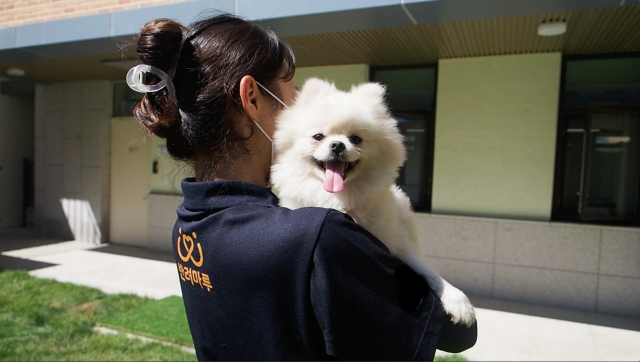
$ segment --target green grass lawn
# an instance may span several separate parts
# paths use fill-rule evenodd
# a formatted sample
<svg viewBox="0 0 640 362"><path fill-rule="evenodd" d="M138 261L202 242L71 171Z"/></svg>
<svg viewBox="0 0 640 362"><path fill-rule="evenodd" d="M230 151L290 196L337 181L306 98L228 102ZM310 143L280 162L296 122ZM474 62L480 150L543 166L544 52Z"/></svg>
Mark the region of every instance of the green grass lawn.
<svg viewBox="0 0 640 362"><path fill-rule="evenodd" d="M180 348L156 343L146 343L136 339L127 338L124 334L116 335L103 335L92 330L98 324L114 329L186 346L193 346L181 297L173 297L157 300L129 295L108 295L96 289L32 277L25 271L0 271L0 285L2 289L0 296L0 360L5 361L150 361L180 361L195 360L195 354L184 352ZM435 361L467 361L461 355L438 357Z"/></svg>
<svg viewBox="0 0 640 362"><path fill-rule="evenodd" d="M2 288L0 295L0 360L21 361L54 360L111 360L115 361L170 360L180 361L195 360L195 355L183 351L178 348L157 343L146 343L120 335L102 335L93 331L93 327L98 323L114 319L114 325L123 324L133 331L140 324L135 322L127 323L119 323L116 317L146 306L151 307L165 302L175 307L175 302L156 301L131 295L108 295L95 289L43 279L34 278L23 271L0 271L0 284ZM170 322L177 331L186 328L186 316L178 322L184 326L177 326L175 319ZM142 334L152 335L155 330L151 332L142 329ZM170 341L173 337L165 333L164 337ZM162 310L163 319L170 313ZM184 316L184 308L180 303L180 310ZM176 332L175 336L179 336L181 332Z"/></svg>
<svg viewBox="0 0 640 362"><path fill-rule="evenodd" d="M452 355L442 356L436 356L434 360L434 361L441 362L449 362L460 361L464 362L469 360L463 356L459 354L450 354Z"/></svg>
<svg viewBox="0 0 640 362"><path fill-rule="evenodd" d="M192 346L193 344L191 335L188 326L182 298L173 296L160 300L147 302L121 313L110 315L100 320L100 324L109 327L146 336L150 336L157 339L163 340L182 345Z"/></svg>

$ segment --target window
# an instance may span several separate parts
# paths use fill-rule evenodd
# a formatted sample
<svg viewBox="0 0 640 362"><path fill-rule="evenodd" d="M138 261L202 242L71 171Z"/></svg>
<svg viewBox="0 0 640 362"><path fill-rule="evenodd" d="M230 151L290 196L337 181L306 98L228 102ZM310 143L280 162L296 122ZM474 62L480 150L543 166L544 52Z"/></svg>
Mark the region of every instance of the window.
<svg viewBox="0 0 640 362"><path fill-rule="evenodd" d="M640 57L618 57L594 59L574 58L565 59L563 66L563 86L561 91L553 214L555 220L634 225L640 225Z"/></svg>
<svg viewBox="0 0 640 362"><path fill-rule="evenodd" d="M414 208L418 211L431 211L434 136L436 80L437 70L436 66L421 66L417 67L372 68L371 75L372 80L386 85L387 89L386 101L390 108L393 116L397 121L401 132L405 138L405 144L407 151L407 159L401 169L397 183L410 198Z"/></svg>

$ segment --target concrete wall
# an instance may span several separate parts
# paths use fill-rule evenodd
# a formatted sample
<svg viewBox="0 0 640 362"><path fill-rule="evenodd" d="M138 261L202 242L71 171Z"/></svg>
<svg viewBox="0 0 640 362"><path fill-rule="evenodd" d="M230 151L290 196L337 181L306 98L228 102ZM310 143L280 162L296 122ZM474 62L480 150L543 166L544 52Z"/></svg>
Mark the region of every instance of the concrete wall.
<svg viewBox="0 0 640 362"><path fill-rule="evenodd" d="M191 177L195 175L193 169L188 163L177 161L170 157L165 147L166 141L156 136L150 135L147 141L149 144L148 152L152 162L157 162L156 173L150 173L150 189L152 193L179 195L183 194L180 186L181 180L186 177ZM152 168L148 166L148 170L151 172Z"/></svg>
<svg viewBox="0 0 640 362"><path fill-rule="evenodd" d="M171 251L171 234L176 218L176 208L183 200L180 185L182 178L191 176L192 172L188 165L175 161L166 154L163 140L147 134L132 117L120 117L111 119L111 203L110 242L138 246L160 251ZM157 162L156 169L157 173L153 173L153 162Z"/></svg>
<svg viewBox="0 0 640 362"><path fill-rule="evenodd" d="M23 222L23 186L24 182L23 173L23 158L34 160L34 96L10 96L0 95L0 228L20 226Z"/></svg>
<svg viewBox="0 0 640 362"><path fill-rule="evenodd" d="M528 221L438 215L432 214L417 214L423 253L444 278L467 293L473 295L593 312L640 317L640 229Z"/></svg>
<svg viewBox="0 0 640 362"><path fill-rule="evenodd" d="M149 249L168 252L172 251L171 236L176 219L176 211L183 198L180 183L186 177L192 177L194 173L192 167L186 163L173 160L166 151L165 141L157 137L150 137L149 142L150 161L157 162L157 173L151 173L148 198L147 245Z"/></svg>
<svg viewBox="0 0 640 362"><path fill-rule="evenodd" d="M148 204L149 208L148 231L148 248L154 250L172 252L172 242L175 242L171 238L172 232L177 216L176 211L178 206L183 200L182 195L154 194L150 194Z"/></svg>
<svg viewBox="0 0 640 362"><path fill-rule="evenodd" d="M132 117L120 117L111 119L111 151L110 184L111 188L110 195L110 242L146 247L148 243L148 204L150 179L152 166L150 150L151 146L145 131L141 127Z"/></svg>
<svg viewBox="0 0 640 362"><path fill-rule="evenodd" d="M109 222L109 162L111 98L111 83L106 81L84 81L82 82L67 82L36 86L35 119L35 127L36 227L41 235L54 238L82 240L93 243L98 243L108 240Z"/></svg>
<svg viewBox="0 0 640 362"><path fill-rule="evenodd" d="M549 220L552 200L561 62L561 53L440 60L439 66L436 118L432 211L436 213Z"/></svg>

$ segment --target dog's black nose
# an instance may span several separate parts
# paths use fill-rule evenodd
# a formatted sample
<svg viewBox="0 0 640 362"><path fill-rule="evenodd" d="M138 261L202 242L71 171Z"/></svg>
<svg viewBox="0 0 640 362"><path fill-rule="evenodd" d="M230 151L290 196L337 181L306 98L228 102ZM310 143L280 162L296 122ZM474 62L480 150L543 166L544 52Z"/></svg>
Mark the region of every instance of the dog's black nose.
<svg viewBox="0 0 640 362"><path fill-rule="evenodd" d="M330 147L331 151L335 154L337 154L344 151L346 148L343 142L338 141L334 141L330 143Z"/></svg>

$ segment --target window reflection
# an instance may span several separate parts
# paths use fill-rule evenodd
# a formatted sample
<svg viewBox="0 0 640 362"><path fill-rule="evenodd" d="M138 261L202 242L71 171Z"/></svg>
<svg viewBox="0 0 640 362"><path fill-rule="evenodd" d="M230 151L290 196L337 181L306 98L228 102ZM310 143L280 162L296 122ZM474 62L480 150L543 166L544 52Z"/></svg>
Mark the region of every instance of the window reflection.
<svg viewBox="0 0 640 362"><path fill-rule="evenodd" d="M431 198L433 163L434 124L435 104L436 78L437 70L435 66L423 66L419 67L387 68L372 68L372 79L386 85L387 89L386 101L390 108L403 136L407 153L407 160L401 169L397 183L409 197L415 209L421 211L431 211Z"/></svg>

